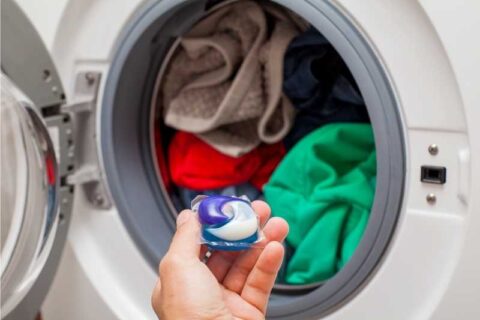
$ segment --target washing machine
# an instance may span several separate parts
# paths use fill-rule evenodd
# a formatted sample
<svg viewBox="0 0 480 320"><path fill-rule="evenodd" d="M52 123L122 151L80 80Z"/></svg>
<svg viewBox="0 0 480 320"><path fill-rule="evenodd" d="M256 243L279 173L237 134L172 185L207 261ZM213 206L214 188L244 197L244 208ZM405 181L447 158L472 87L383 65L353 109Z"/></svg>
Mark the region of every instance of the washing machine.
<svg viewBox="0 0 480 320"><path fill-rule="evenodd" d="M2 0L2 85L7 89L14 112L4 118L18 127L1 124L25 139L9 145L18 157L12 156L12 174L18 181L15 212L5 220L9 226L2 252L2 269L2 316L6 319L33 319L40 309L45 320L72 319L156 319L150 304L150 296L157 277L157 265L167 249L174 230L176 208L162 181L155 151L155 104L159 73L174 41L210 11L233 1L205 0L58 0L54 1ZM480 29L480 1L416 0L365 1L345 0L271 0L277 5L292 11L316 28L333 46L350 70L366 103L374 134L377 153L377 177L374 203L364 235L350 261L328 281L308 287L276 285L266 315L270 319L480 319L480 125L480 42L476 39ZM30 153L40 155L40 163L33 167ZM41 208L45 216L35 218L34 208ZM41 225L34 232L24 226ZM2 234L5 225L2 211Z"/></svg>

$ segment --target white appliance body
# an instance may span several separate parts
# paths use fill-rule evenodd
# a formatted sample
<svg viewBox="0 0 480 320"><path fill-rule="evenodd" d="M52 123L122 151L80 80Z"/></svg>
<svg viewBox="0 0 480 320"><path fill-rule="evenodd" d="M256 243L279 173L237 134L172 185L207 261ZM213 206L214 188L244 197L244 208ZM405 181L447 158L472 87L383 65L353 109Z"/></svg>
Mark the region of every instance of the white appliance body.
<svg viewBox="0 0 480 320"><path fill-rule="evenodd" d="M416 1L334 0L334 4L353 22L368 41L387 73L399 103L406 149L406 178L402 210L391 242L378 269L350 300L326 315L324 319L474 319L480 317L480 166L480 61L480 42L474 38L480 30L480 3L476 1L423 0ZM115 207L105 210L91 204L85 193L80 190L75 195L72 221L65 253L58 273L42 310L45 319L155 319L150 303L150 295L158 274L145 260L128 233ZM20 5L32 20L53 56L70 102L81 99L75 89L78 74L84 72L100 74L96 111L100 114L105 81L122 31L133 15L144 3L140 0L68 0L44 1L18 0ZM444 185L422 184L419 180L419 166L426 164L448 166L448 182ZM438 155L433 156L427 151L430 144L438 144ZM433 205L425 200L428 194L435 194L436 201ZM100 149L99 137L91 136L91 143ZM162 0L163 5L172 6L176 1Z"/></svg>

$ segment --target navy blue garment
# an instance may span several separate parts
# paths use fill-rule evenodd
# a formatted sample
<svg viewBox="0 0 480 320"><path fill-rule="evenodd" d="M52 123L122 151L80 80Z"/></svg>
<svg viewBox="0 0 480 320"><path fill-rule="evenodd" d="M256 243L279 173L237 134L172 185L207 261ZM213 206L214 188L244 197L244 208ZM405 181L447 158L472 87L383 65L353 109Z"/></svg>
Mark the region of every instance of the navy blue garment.
<svg viewBox="0 0 480 320"><path fill-rule="evenodd" d="M184 188L179 188L179 192L180 198L183 204L184 208L191 208L191 202L196 196L201 195L215 195L236 196L240 196L244 195L248 197L251 201L256 200L263 200L263 196L262 192L249 183L245 183L239 185L216 189L198 191Z"/></svg>
<svg viewBox="0 0 480 320"><path fill-rule="evenodd" d="M293 127L284 140L285 147L289 149L304 136L323 125L335 122L369 122L368 114L362 97L350 72L339 55L324 37L314 28L310 28L291 42L286 53L284 64L284 77L283 90L298 111Z"/></svg>

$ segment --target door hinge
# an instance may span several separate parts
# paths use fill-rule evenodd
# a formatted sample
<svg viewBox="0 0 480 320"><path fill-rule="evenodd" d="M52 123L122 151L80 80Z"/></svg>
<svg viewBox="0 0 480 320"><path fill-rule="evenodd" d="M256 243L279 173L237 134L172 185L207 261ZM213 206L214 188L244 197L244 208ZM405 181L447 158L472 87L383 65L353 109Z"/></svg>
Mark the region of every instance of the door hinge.
<svg viewBox="0 0 480 320"><path fill-rule="evenodd" d="M70 114L74 120L75 156L75 171L70 174L66 179L69 184L82 187L88 200L97 207L104 209L108 209L112 207L112 201L105 184L97 148L97 134L96 123L97 99L101 76L101 72L79 72L76 77L75 88L73 93L72 102L62 106L62 111Z"/></svg>

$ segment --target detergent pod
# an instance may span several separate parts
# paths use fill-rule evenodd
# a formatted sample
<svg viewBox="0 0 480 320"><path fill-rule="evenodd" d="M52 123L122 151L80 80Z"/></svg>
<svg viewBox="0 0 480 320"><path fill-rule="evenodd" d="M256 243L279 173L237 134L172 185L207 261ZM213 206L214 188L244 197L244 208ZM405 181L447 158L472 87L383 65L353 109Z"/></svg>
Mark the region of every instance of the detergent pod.
<svg viewBox="0 0 480 320"><path fill-rule="evenodd" d="M249 199L245 196L237 197L217 195L213 196L200 195L193 199L191 206L192 210L198 214L198 218L201 225L201 243L205 244L212 249L230 251L244 250L256 245L262 238L258 217L252 207Z"/></svg>

